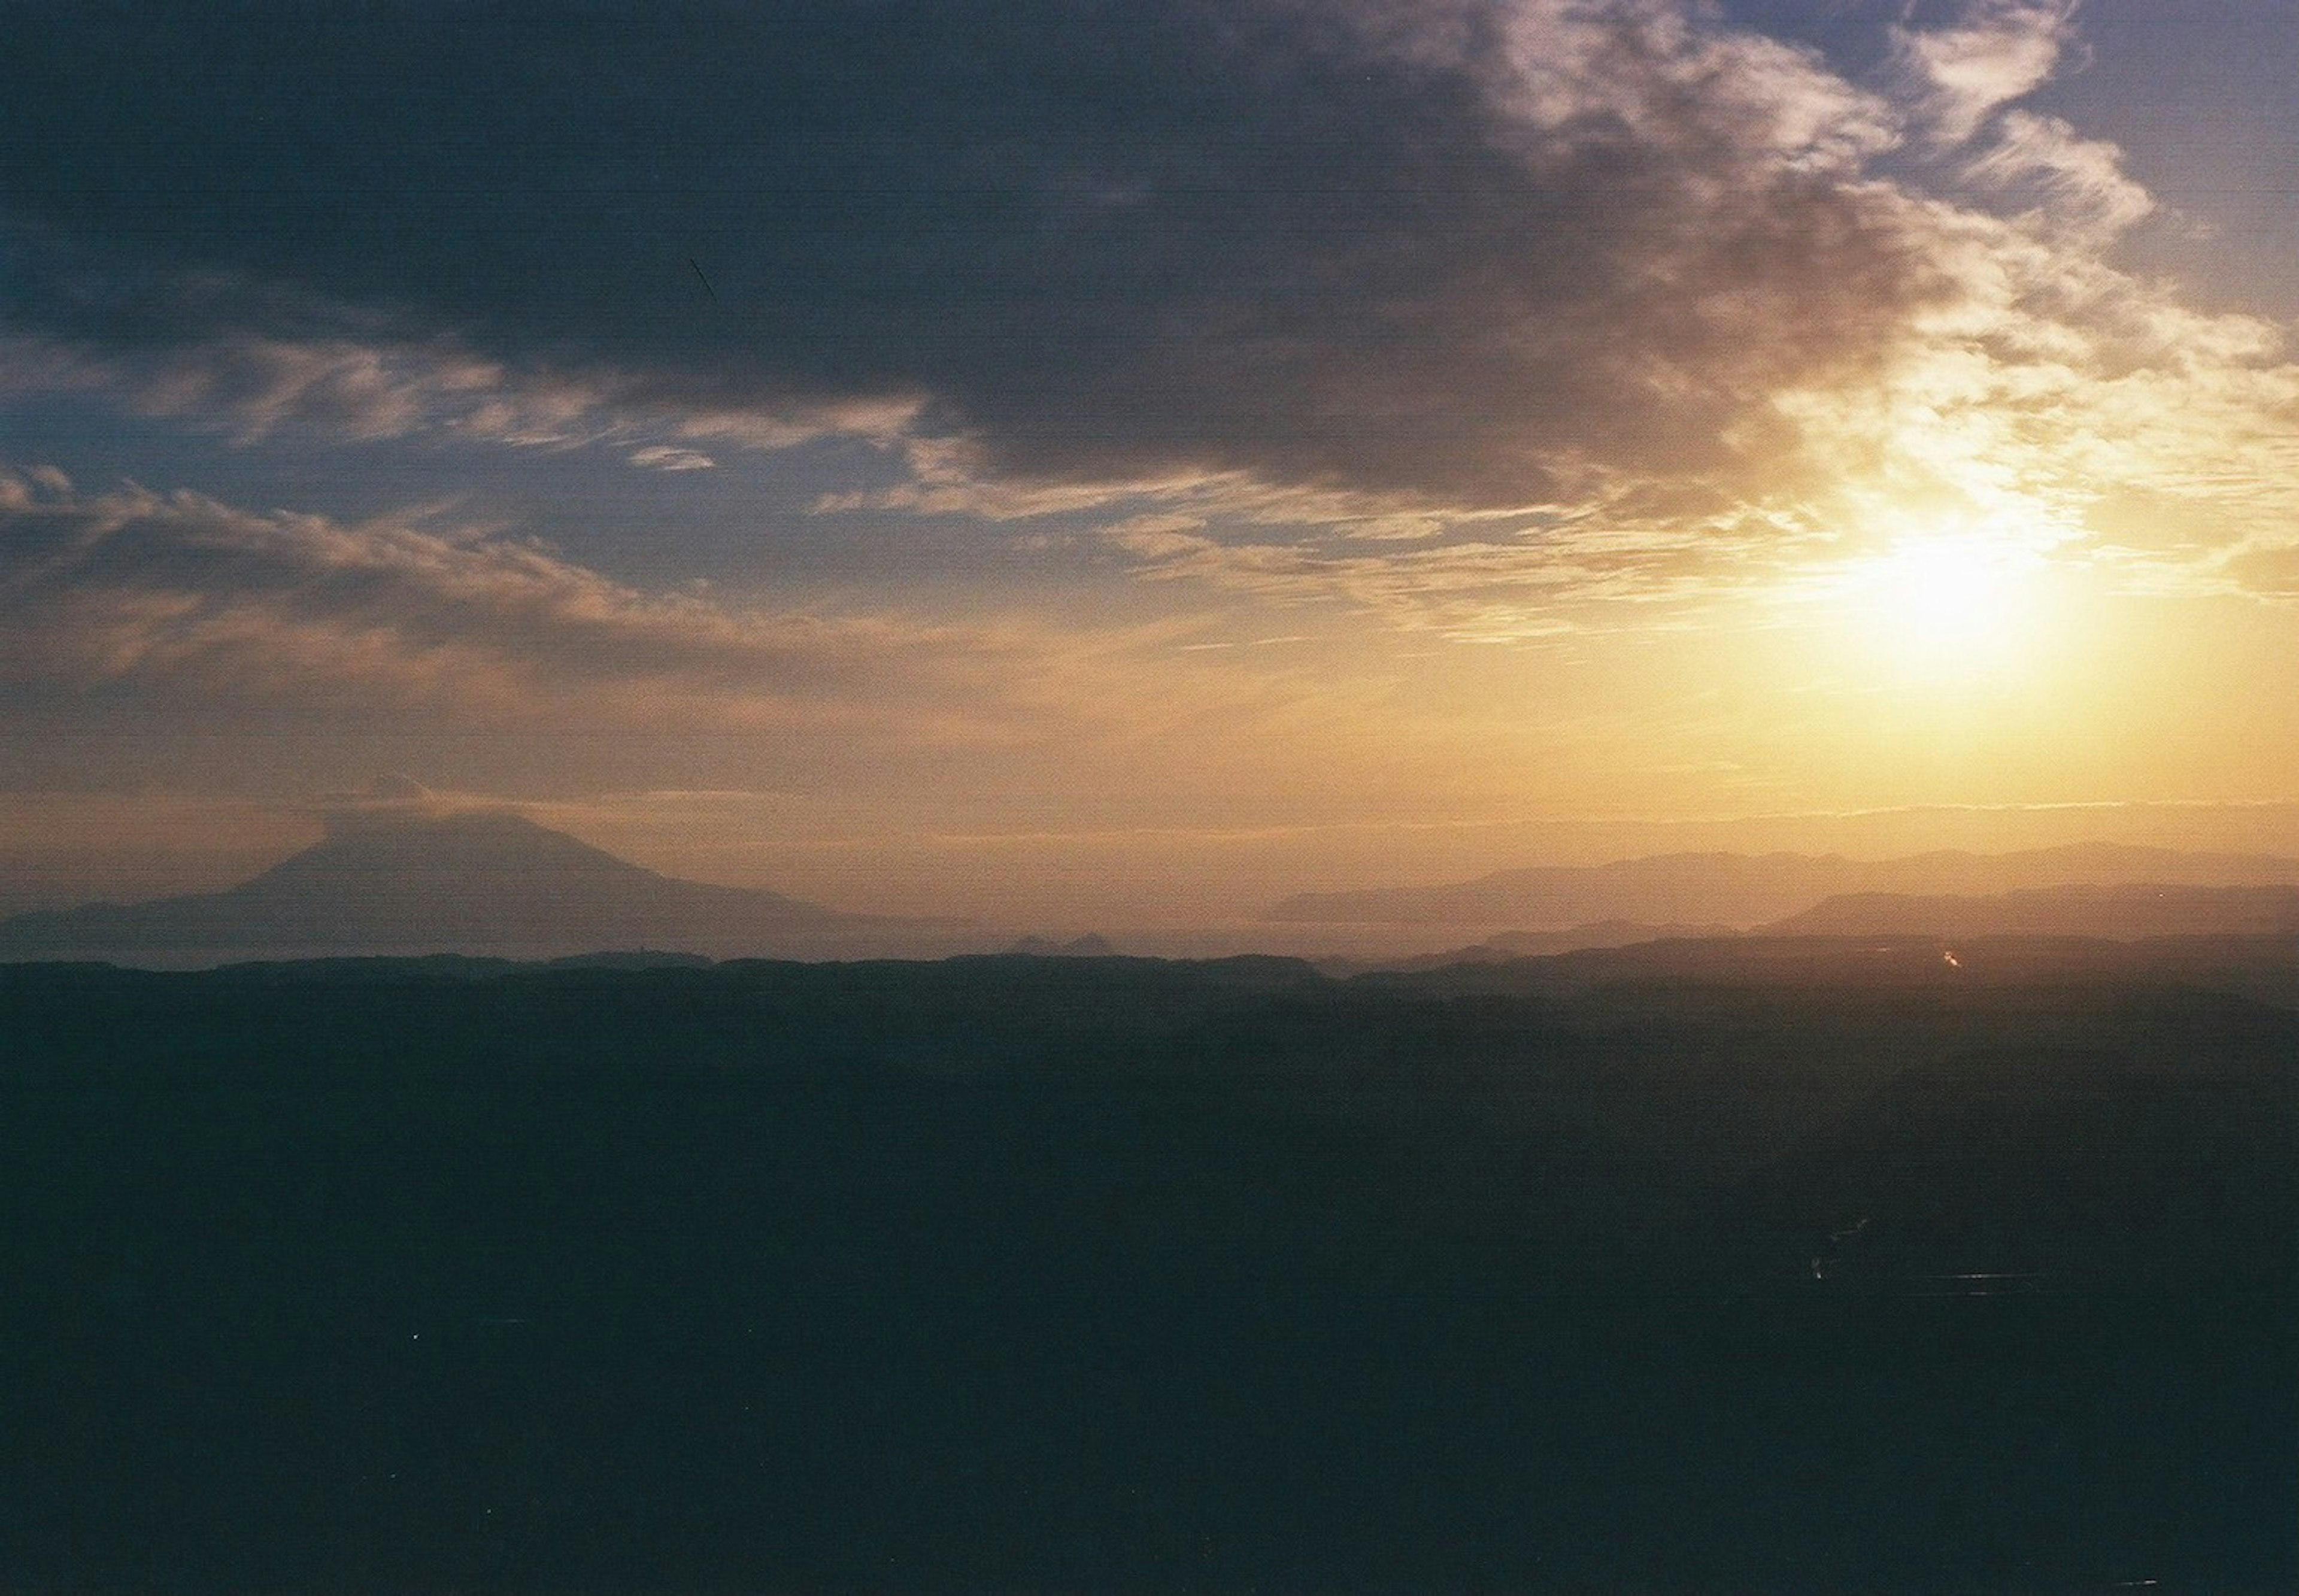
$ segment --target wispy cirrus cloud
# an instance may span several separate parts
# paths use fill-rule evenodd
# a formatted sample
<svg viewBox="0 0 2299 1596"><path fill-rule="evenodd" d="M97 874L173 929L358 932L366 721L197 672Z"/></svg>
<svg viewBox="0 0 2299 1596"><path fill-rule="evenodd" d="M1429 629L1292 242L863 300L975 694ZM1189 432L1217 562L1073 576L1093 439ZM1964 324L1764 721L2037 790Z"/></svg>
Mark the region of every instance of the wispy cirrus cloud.
<svg viewBox="0 0 2299 1596"><path fill-rule="evenodd" d="M2111 243L2157 209L2154 196L2124 171L2121 151L2107 141L2083 138L2063 120L2013 111L2004 116L1998 136L1963 168L1965 181L1989 192L2027 195L2032 203L2021 220L2077 245Z"/></svg>
<svg viewBox="0 0 2299 1596"><path fill-rule="evenodd" d="M776 451L836 435L892 445L916 412L918 402L901 395L803 402L760 396L746 406L717 409L660 403L638 384L607 370L575 375L546 370L520 370L477 354L451 338L425 338L406 328L368 328L359 337L330 335L293 338L231 333L149 348L120 348L9 329L0 320L0 396L69 391L108 396L133 413L178 421L243 445L278 437L369 442L428 436L536 450L622 445L632 463L656 470L697 470L711 457L692 445L714 442L748 450Z"/></svg>
<svg viewBox="0 0 2299 1596"><path fill-rule="evenodd" d="M710 456L698 450L665 445L652 445L633 450L627 458L632 465L644 469L673 472L714 469L718 462Z"/></svg>
<svg viewBox="0 0 2299 1596"><path fill-rule="evenodd" d="M58 471L0 471L0 788L54 780L54 748L67 744L72 779L147 767L156 749L227 791L252 779L244 767L291 758L347 777L394 766L474 791L581 792L663 778L830 794L875 812L1028 813L1083 803L1136 812L1163 802L1215 813L1238 795L1208 781L1208 771L1246 769L1251 793L1313 798L1327 786L1319 771L1351 759L1403 760L1398 737L1376 732L1383 686L1330 669L1330 637L1258 655L1245 669L1189 644L1223 639L1199 619L1113 621L1010 614L940 621L888 606L865 612L779 607L690 583L646 588L614 579L532 539L416 510L356 520L237 506L192 492L80 491Z"/></svg>
<svg viewBox="0 0 2299 1596"><path fill-rule="evenodd" d="M352 524L314 515L245 510L196 495L129 488L83 495L55 472L0 473L0 671L19 688L226 713L246 707L411 716L425 726L517 724L572 713L576 725L770 728L886 724L909 736L943 710L973 702L995 719L999 682L1031 656L1028 639L984 628L939 627L891 616L827 616L737 605L693 591L643 591L603 577L533 541L403 514Z"/></svg>
<svg viewBox="0 0 2299 1596"><path fill-rule="evenodd" d="M1285 603L1336 603L1382 617L1391 627L1475 643L1518 642L1592 631L1666 628L1687 625L1718 599L1776 585L1799 549L1826 538L1821 528L1744 511L1695 516L1623 503L1606 511L1530 520L1516 525L1452 528L1433 537L1337 539L1280 527L1212 529L1201 517L1160 514L1135 516L1105 528L1100 539L1144 579L1193 582Z"/></svg>
<svg viewBox="0 0 2299 1596"><path fill-rule="evenodd" d="M1913 112L1932 140L1944 146L1962 145L1974 137L1993 112L2048 81L2076 42L2075 19L2080 0L1968 0L1953 20L1938 27L1900 25L1892 30L1897 66Z"/></svg>

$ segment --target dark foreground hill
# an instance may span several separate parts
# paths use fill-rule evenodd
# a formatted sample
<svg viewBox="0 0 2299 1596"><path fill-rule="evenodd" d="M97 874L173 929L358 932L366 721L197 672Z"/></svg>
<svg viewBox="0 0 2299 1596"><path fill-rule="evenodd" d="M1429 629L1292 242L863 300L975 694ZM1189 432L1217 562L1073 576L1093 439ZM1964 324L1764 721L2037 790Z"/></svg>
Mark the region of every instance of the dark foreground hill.
<svg viewBox="0 0 2299 1596"><path fill-rule="evenodd" d="M941 962L633 968L384 960L163 974L57 964L0 968L1 1343L0 1585L20 1589L856 1590L2268 1591L2293 1589L2299 1440L2292 1178L2299 1013L2237 994L2294 964L2287 941L2135 945L2004 942L1975 949L1737 938L1335 982L1295 961L992 957Z"/></svg>
<svg viewBox="0 0 2299 1596"><path fill-rule="evenodd" d="M844 914L770 892L698 883L660 875L510 812L396 813L336 816L322 841L231 890L127 905L100 903L22 914L0 922L0 957L163 953L309 954L418 951L511 952L523 955L647 946L726 953L816 956L915 941L922 927Z"/></svg>

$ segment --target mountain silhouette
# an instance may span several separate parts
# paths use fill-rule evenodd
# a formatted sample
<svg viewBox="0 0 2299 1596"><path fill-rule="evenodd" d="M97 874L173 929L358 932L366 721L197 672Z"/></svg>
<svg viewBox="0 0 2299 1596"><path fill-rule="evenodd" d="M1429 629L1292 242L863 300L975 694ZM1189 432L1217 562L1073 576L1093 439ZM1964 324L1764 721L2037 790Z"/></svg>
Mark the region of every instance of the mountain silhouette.
<svg viewBox="0 0 2299 1596"><path fill-rule="evenodd" d="M1118 956L1116 949L1103 936L1096 933L1089 933L1066 942L1058 942L1039 935L1025 935L1007 947L1003 952L1009 956L1048 958L1106 958Z"/></svg>
<svg viewBox="0 0 2299 1596"><path fill-rule="evenodd" d="M2123 940L2170 936L2299 935L2299 885L2211 886L2183 884L2141 884L2037 888L1985 896L1863 894L1838 896L1762 928L1765 935L1979 937L2017 935L2080 936Z"/></svg>
<svg viewBox="0 0 2299 1596"><path fill-rule="evenodd" d="M348 813L330 817L324 840L228 891L123 905L103 903L21 914L0 922L0 957L113 953L504 951L526 956L650 947L725 954L815 953L843 938L898 932L914 923L851 916L768 891L696 883L658 874L512 812L471 811L448 814Z"/></svg>
<svg viewBox="0 0 2299 1596"><path fill-rule="evenodd" d="M1318 960L1318 968L1330 975L1345 976L1377 971L1405 973L1440 969L1465 965L1491 965L1595 950L1609 950L1659 942L1710 942L1737 938L1743 935L1738 927L1721 924L1656 924L1621 920L1606 920L1552 931L1503 931L1475 944L1422 954L1368 959L1331 958Z"/></svg>
<svg viewBox="0 0 2299 1596"><path fill-rule="evenodd" d="M1834 897L1855 894L1975 896L2075 885L2156 885L2170 886L2299 885L2299 858L2198 852L2095 843L1997 854L1941 851L1875 860L1780 852L1759 855L1721 852L1661 855L1589 867L1542 867L1501 871L1466 882L1417 887L1301 894L1274 906L1265 918L1289 922L1423 924L1561 929L1595 921L1726 923L1743 928L1780 919Z"/></svg>

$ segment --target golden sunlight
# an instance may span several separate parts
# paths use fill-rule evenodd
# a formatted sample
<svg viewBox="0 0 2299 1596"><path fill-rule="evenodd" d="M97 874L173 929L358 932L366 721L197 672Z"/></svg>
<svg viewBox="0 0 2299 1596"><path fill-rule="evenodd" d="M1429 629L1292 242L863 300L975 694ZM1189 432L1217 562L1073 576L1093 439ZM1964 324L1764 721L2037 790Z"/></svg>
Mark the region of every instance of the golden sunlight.
<svg viewBox="0 0 2299 1596"><path fill-rule="evenodd" d="M1996 670L2012 664L2034 643L2040 622L2039 561L2033 550L2004 538L1960 533L1904 536L1881 553L1845 567L1840 592L1864 637L1903 665L1959 675Z"/></svg>

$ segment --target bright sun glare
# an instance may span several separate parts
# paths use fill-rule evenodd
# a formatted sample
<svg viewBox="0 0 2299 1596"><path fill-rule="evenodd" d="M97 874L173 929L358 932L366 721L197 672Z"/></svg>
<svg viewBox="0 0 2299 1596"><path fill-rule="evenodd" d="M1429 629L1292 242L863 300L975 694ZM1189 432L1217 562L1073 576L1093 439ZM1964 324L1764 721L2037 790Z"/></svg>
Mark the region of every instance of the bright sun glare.
<svg viewBox="0 0 2299 1596"><path fill-rule="evenodd" d="M2010 574L2002 561L1974 539L1942 539L1905 542L1879 560L1872 575L1885 611L1896 624L1916 638L1963 645L1998 633L2010 621Z"/></svg>
<svg viewBox="0 0 2299 1596"><path fill-rule="evenodd" d="M1970 535L1904 537L1880 554L1855 564L1847 572L1849 595L1863 629L1902 661L1939 668L1984 669L2004 664L2023 644L2029 619L2030 572L2000 541Z"/></svg>

